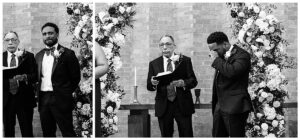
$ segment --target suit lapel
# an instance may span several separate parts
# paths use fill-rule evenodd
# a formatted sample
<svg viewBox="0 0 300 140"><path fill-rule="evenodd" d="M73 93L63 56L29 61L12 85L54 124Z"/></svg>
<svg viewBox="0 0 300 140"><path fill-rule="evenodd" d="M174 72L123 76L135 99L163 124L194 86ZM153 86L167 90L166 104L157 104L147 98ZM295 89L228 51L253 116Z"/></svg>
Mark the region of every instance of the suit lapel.
<svg viewBox="0 0 300 140"><path fill-rule="evenodd" d="M41 74L42 70L42 66L43 58L45 53L45 49L44 49L40 52L42 53L38 53L40 54L37 56L38 72L38 79L40 79L42 72Z"/></svg>
<svg viewBox="0 0 300 140"><path fill-rule="evenodd" d="M3 66L8 67L7 58L7 56L8 54L6 50L3 54Z"/></svg>
<svg viewBox="0 0 300 140"><path fill-rule="evenodd" d="M162 55L159 59L158 64L159 72L164 72L164 66L163 57Z"/></svg>

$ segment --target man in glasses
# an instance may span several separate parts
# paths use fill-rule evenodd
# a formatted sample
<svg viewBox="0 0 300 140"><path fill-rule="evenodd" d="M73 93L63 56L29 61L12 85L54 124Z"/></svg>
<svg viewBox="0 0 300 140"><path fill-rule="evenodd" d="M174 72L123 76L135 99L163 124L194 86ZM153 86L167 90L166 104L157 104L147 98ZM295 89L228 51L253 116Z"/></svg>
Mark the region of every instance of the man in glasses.
<svg viewBox="0 0 300 140"><path fill-rule="evenodd" d="M165 35L160 38L159 47L162 53L162 55L149 63L149 68L147 82L147 89L150 91L156 91L155 104L155 117L157 115L162 137L172 137L174 130L174 118L178 124L179 136L182 137L193 137L192 119L192 115L195 111L191 93L190 89L194 88L198 83L195 76L190 58L180 54L176 54L174 51L176 46L173 37L169 35ZM160 73L167 72L172 73L173 71L176 72L173 77L164 81L160 81L154 77Z"/></svg>
<svg viewBox="0 0 300 140"><path fill-rule="evenodd" d="M18 49L20 41L17 33L13 31L10 31L4 35L3 43L6 50L3 54L3 67L7 70L4 70L3 77L3 113L4 133L4 137L15 137L15 132L16 116L17 116L22 136L25 137L33 137L33 130L32 126L33 114L33 108L36 107L35 97L33 85L37 79L36 75L37 67L35 59L33 54L27 51Z"/></svg>

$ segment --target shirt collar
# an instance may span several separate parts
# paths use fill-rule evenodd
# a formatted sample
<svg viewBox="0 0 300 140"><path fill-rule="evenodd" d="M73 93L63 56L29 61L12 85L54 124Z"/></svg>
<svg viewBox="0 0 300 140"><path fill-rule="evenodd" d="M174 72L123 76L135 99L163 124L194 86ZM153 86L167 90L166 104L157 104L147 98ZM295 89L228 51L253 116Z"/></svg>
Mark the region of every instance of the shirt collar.
<svg viewBox="0 0 300 140"><path fill-rule="evenodd" d="M163 55L164 62L165 60L167 63L168 59L169 59L173 57L174 57L175 53L176 52L173 52L170 58L168 58Z"/></svg>
<svg viewBox="0 0 300 140"><path fill-rule="evenodd" d="M10 51L6 51L8 52L8 56L12 57L11 56L11 55L16 53L17 52L11 53ZM18 51L18 50L19 49L15 50Z"/></svg>
<svg viewBox="0 0 300 140"><path fill-rule="evenodd" d="M229 50L230 53L234 47L234 45L231 45L230 49Z"/></svg>

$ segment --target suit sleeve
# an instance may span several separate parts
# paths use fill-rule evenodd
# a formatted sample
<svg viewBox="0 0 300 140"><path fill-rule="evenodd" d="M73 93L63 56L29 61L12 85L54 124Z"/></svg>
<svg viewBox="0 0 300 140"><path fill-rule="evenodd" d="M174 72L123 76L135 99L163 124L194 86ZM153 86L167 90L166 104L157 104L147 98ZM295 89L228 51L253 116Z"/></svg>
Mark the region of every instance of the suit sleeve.
<svg viewBox="0 0 300 140"><path fill-rule="evenodd" d="M233 78L236 77L245 72L248 70L251 64L250 63L250 55L246 53L243 53L236 57L232 63L230 63L218 57L216 58L212 64L212 67L219 71L221 74L229 78Z"/></svg>
<svg viewBox="0 0 300 140"><path fill-rule="evenodd" d="M147 89L150 91L155 91L156 90L154 85L152 85L151 80L152 76L154 76L154 71L151 61L149 64L149 68L147 82Z"/></svg>
<svg viewBox="0 0 300 140"><path fill-rule="evenodd" d="M37 69L37 64L33 54L30 54L28 58L29 58L28 63L28 65L29 69L27 74L26 72L27 76L27 79L29 83L35 84L37 81L37 72L38 74Z"/></svg>
<svg viewBox="0 0 300 140"><path fill-rule="evenodd" d="M187 61L187 68L186 66L187 78L185 79L183 79L185 84L185 88L191 89L196 87L198 83L195 75L193 69L192 63L190 58L188 58Z"/></svg>
<svg viewBox="0 0 300 140"><path fill-rule="evenodd" d="M74 52L74 51L71 50L70 57L69 55L68 68L69 72L73 88L74 88L74 90L77 88L80 81L81 74L80 71L80 67L79 62Z"/></svg>

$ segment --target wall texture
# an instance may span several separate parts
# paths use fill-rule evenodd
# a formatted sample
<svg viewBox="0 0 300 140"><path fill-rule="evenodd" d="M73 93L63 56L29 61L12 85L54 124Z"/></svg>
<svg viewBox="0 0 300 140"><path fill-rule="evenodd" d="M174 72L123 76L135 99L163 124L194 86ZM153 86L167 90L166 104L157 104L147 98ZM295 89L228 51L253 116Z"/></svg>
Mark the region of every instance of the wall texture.
<svg viewBox="0 0 300 140"><path fill-rule="evenodd" d="M199 83L197 87L201 89L201 103L210 103L211 99L211 91L213 76L213 70L210 66L212 62L208 57L208 49L206 43L206 39L209 34L215 31L222 31L231 37L231 32L230 25L232 21L230 14L230 9L226 7L225 3L137 3L136 10L137 14L135 15L134 29L128 28L126 39L126 45L121 50L123 66L118 72L120 77L119 84L124 87L126 94L122 100L122 104L130 104L133 100L134 70L135 66L137 69L138 98L141 104L153 104L154 100L155 92L146 91L146 82L149 62L161 55L158 46L159 38L166 33L173 35L177 47L177 51L192 58L193 67ZM283 24L287 31L285 36L290 43L288 50L288 54L292 56L297 56L297 4L292 3L286 4L281 3L275 5L279 8L273 12ZM211 137L212 119L211 110L198 109L193 116L194 130L194 136L199 137ZM289 91L290 97L287 102L297 102L297 70L286 70L286 77L290 80L289 87ZM297 136L297 109L287 109L289 123L288 130L288 136ZM119 111L120 121L120 132L111 137L127 137L127 117L130 111ZM151 109L151 137L159 137L160 135L157 119L154 115L154 111ZM96 3L96 14L108 8L106 4ZM178 136L176 124L174 136ZM230 41L235 43L235 38Z"/></svg>

